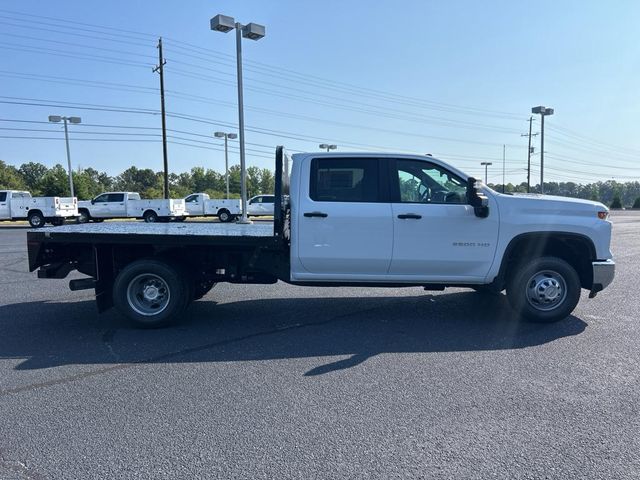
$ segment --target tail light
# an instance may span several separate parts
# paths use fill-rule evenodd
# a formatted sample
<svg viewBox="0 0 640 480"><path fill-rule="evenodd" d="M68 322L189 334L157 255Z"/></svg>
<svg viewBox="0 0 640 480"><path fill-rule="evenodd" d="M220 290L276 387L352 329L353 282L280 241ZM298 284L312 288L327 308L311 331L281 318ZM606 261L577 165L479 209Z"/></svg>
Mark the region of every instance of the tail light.
<svg viewBox="0 0 640 480"><path fill-rule="evenodd" d="M599 211L598 213L597 211L598 218L602 220L607 220L609 217L609 212L607 211Z"/></svg>

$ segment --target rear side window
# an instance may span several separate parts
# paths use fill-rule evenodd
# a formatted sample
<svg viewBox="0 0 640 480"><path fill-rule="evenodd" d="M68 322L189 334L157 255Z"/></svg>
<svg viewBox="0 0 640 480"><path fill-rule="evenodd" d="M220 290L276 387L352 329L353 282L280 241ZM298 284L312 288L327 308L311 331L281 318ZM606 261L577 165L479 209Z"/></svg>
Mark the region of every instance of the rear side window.
<svg viewBox="0 0 640 480"><path fill-rule="evenodd" d="M123 202L124 200L124 194L120 193L116 193L114 194L109 194L108 202Z"/></svg>
<svg viewBox="0 0 640 480"><path fill-rule="evenodd" d="M274 197L272 196L267 196L263 197L262 203L274 203Z"/></svg>
<svg viewBox="0 0 640 480"><path fill-rule="evenodd" d="M310 198L315 201L340 202L379 202L379 176L377 159L355 158L317 158L312 160L310 184Z"/></svg>
<svg viewBox="0 0 640 480"><path fill-rule="evenodd" d="M0 192L0 202L5 202L7 198L7 192Z"/></svg>

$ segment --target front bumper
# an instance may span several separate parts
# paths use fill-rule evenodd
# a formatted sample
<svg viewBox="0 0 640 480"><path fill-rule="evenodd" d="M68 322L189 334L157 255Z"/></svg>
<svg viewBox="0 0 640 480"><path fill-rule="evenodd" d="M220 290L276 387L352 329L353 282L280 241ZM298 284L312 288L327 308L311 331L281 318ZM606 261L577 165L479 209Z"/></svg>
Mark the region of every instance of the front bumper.
<svg viewBox="0 0 640 480"><path fill-rule="evenodd" d="M615 274L615 262L610 259L609 260L592 262L593 274L593 282L591 290L591 294L594 295L605 288L613 281Z"/></svg>

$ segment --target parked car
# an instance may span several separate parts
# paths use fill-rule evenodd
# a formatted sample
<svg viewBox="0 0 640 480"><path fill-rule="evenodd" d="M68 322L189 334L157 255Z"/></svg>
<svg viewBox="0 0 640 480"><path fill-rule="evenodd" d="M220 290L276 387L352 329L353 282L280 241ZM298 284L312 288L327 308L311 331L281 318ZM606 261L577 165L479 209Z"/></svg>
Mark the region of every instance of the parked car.
<svg viewBox="0 0 640 480"><path fill-rule="evenodd" d="M44 226L47 222L55 226L62 225L67 218L71 218L78 215L77 198L73 197L32 197L29 191L5 190L0 190L0 221L14 220L27 220L32 227L37 228Z"/></svg>
<svg viewBox="0 0 640 480"><path fill-rule="evenodd" d="M191 216L217 216L221 222L229 222L235 219L241 212L241 204L239 199L211 199L209 195L205 193L193 193L184 199L187 213Z"/></svg>
<svg viewBox="0 0 640 480"><path fill-rule="evenodd" d="M173 219L182 220L187 216L184 199L141 199L139 193L133 192L106 192L89 201L78 201L78 223L86 223L90 221L100 222L105 219L124 218L133 218L144 219L148 224L161 220L169 220Z"/></svg>
<svg viewBox="0 0 640 480"><path fill-rule="evenodd" d="M271 194L265 194L263 195L258 195L254 196L248 200L247 215L250 216L274 216L274 206L275 196Z"/></svg>

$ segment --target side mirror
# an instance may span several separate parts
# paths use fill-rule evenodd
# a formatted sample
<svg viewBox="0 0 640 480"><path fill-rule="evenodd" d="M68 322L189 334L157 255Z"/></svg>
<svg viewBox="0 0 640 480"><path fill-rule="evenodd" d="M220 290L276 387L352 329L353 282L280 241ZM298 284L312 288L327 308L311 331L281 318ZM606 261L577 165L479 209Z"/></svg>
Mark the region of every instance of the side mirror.
<svg viewBox="0 0 640 480"><path fill-rule="evenodd" d="M91 199L91 204L94 205L95 203L95 198Z"/></svg>
<svg viewBox="0 0 640 480"><path fill-rule="evenodd" d="M477 187L477 181L474 177L469 177L467 183L466 195L468 204L474 207L474 213L476 217L483 218L488 217L489 213L488 199Z"/></svg>

